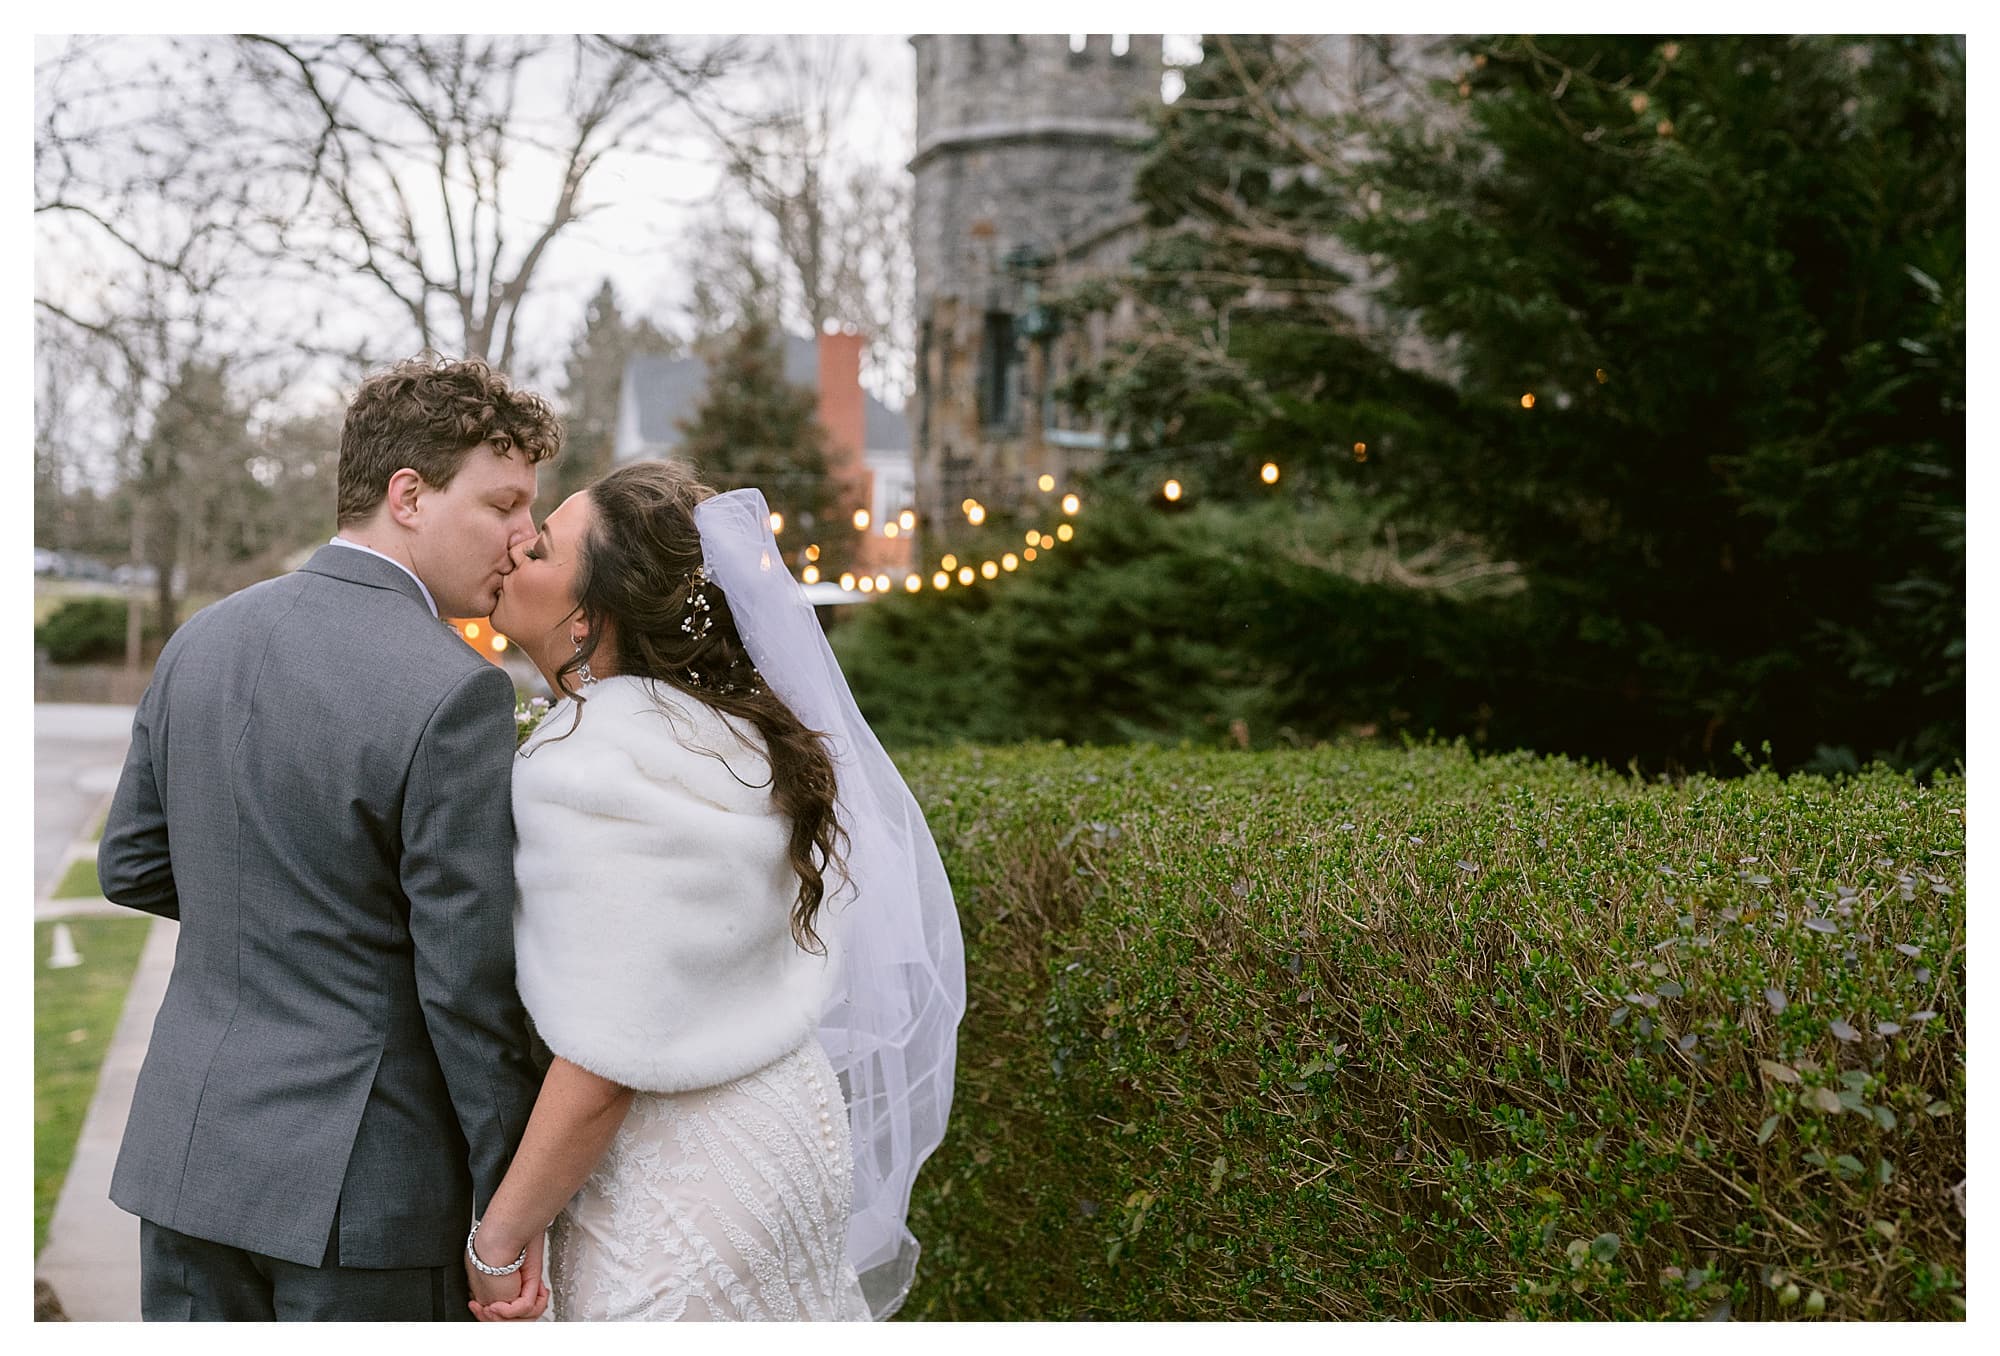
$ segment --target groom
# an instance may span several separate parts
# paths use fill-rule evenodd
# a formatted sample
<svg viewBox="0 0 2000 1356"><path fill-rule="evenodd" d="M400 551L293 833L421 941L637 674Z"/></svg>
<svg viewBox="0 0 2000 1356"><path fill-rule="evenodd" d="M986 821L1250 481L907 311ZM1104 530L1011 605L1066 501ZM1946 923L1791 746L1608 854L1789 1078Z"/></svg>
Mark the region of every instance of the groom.
<svg viewBox="0 0 2000 1356"><path fill-rule="evenodd" d="M549 405L476 360L414 359L367 379L346 411L338 470L338 535L296 572L243 590L197 613L171 637L141 703L97 861L106 898L180 922L175 968L155 1025L112 1181L111 1200L141 1218L142 1315L148 1320L469 1320L467 1299L512 1299L540 1268L540 1254L502 1278L470 1271L465 1232L500 1182L538 1091L514 980L511 767L515 745L512 684L439 618L490 615L515 544L531 536L537 464L557 454L562 434Z"/></svg>

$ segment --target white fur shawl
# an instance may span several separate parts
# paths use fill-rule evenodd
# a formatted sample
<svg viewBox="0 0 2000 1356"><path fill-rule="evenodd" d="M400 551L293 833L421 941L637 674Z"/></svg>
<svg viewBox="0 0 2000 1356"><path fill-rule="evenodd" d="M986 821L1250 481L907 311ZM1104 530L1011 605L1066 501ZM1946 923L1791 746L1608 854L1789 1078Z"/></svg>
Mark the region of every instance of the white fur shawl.
<svg viewBox="0 0 2000 1356"><path fill-rule="evenodd" d="M798 880L787 855L789 823L773 804L762 738L699 702L640 678L607 678L590 687L574 734L572 701L556 706L525 744L513 774L518 899L515 923L518 991L543 1040L555 1054L621 1085L663 1093L717 1085L753 1071L794 1048L817 1026L830 977L828 961L800 950L789 931ZM654 692L672 702L674 715L654 704Z"/></svg>

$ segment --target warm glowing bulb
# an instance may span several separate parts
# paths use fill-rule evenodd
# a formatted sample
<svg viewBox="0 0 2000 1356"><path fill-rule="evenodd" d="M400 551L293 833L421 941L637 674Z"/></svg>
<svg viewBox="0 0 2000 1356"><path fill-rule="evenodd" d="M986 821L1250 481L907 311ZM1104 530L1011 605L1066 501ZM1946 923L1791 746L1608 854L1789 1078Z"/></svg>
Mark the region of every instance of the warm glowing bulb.
<svg viewBox="0 0 2000 1356"><path fill-rule="evenodd" d="M884 537L893 538L898 537L900 530L899 524L893 521L884 522L883 529Z"/></svg>
<svg viewBox="0 0 2000 1356"><path fill-rule="evenodd" d="M1535 404L1535 396L1531 393L1526 393L1521 396L1520 403L1523 409L1532 409Z"/></svg>
<svg viewBox="0 0 2000 1356"><path fill-rule="evenodd" d="M1260 476L1263 482L1267 484L1274 484L1280 479L1280 470L1276 463L1268 462L1261 467Z"/></svg>
<svg viewBox="0 0 2000 1356"><path fill-rule="evenodd" d="M1039 544L1040 534L1038 530L1030 530L1026 533L1025 540L1026 544L1031 545Z"/></svg>
<svg viewBox="0 0 2000 1356"><path fill-rule="evenodd" d="M906 576L904 583L906 591L913 594L921 591L923 581L919 575L913 573Z"/></svg>
<svg viewBox="0 0 2000 1356"><path fill-rule="evenodd" d="M942 570L934 574L932 578L932 584L935 589L942 591L949 586L950 576Z"/></svg>
<svg viewBox="0 0 2000 1356"><path fill-rule="evenodd" d="M1182 496L1183 491L1181 483L1176 479L1168 479L1163 488L1163 492L1166 499L1171 502L1178 501Z"/></svg>
<svg viewBox="0 0 2000 1356"><path fill-rule="evenodd" d="M504 652L508 646L508 641L506 637L501 635L495 635L491 642L491 647L495 653Z"/></svg>
<svg viewBox="0 0 2000 1356"><path fill-rule="evenodd" d="M802 573L803 582L807 584L814 584L820 581L820 573L816 566L807 565Z"/></svg>
<svg viewBox="0 0 2000 1356"><path fill-rule="evenodd" d="M958 566L958 560L954 554L946 554L941 561L941 567L946 571L954 571Z"/></svg>
<svg viewBox="0 0 2000 1356"><path fill-rule="evenodd" d="M978 506L978 500L968 497L961 501L961 509L962 513L970 513L972 509Z"/></svg>
<svg viewBox="0 0 2000 1356"><path fill-rule="evenodd" d="M916 517L913 510L905 509L899 514L898 523L903 531L914 531Z"/></svg>
<svg viewBox="0 0 2000 1356"><path fill-rule="evenodd" d="M1037 484L1040 490L1044 492L1050 491L1054 488L1055 480L1053 476L1049 474L1044 474L1039 477Z"/></svg>
<svg viewBox="0 0 2000 1356"><path fill-rule="evenodd" d="M968 512L967 517L970 524L976 527L982 525L985 519L986 512L983 506L976 505Z"/></svg>
<svg viewBox="0 0 2000 1356"><path fill-rule="evenodd" d="M973 581L975 574L973 570L970 566L966 566L959 569L957 576L959 581L963 585L970 585Z"/></svg>
<svg viewBox="0 0 2000 1356"><path fill-rule="evenodd" d="M891 586L891 581L889 575L885 573L878 573L875 577L875 581L878 591L887 592Z"/></svg>
<svg viewBox="0 0 2000 1356"><path fill-rule="evenodd" d="M481 627L475 622L468 622L464 628L464 635L467 640L475 640L481 635Z"/></svg>
<svg viewBox="0 0 2000 1356"><path fill-rule="evenodd" d="M1071 525L1067 523L1063 523L1058 526L1056 535L1059 541L1068 542L1073 538L1073 529Z"/></svg>
<svg viewBox="0 0 2000 1356"><path fill-rule="evenodd" d="M870 594L875 590L876 582L872 577L864 576L858 582L859 591L865 594Z"/></svg>
<svg viewBox="0 0 2000 1356"><path fill-rule="evenodd" d="M871 520L868 510L864 509L856 509L852 518L854 529L865 531L869 527Z"/></svg>
<svg viewBox="0 0 2000 1356"><path fill-rule="evenodd" d="M983 577L989 580L995 579L999 571L998 565L993 560L987 560L980 566L980 572Z"/></svg>
<svg viewBox="0 0 2000 1356"><path fill-rule="evenodd" d="M1598 368L1595 372L1595 377L1599 384L1603 384L1608 382L1608 374L1606 370L1602 368Z"/></svg>
<svg viewBox="0 0 2000 1356"><path fill-rule="evenodd" d="M854 589L855 585L855 576L850 572L845 572L840 576L839 583L841 588L845 591L850 591Z"/></svg>
<svg viewBox="0 0 2000 1356"><path fill-rule="evenodd" d="M808 561L813 562L818 562L821 554L820 547L816 544L812 544L807 546L805 554Z"/></svg>
<svg viewBox="0 0 2000 1356"><path fill-rule="evenodd" d="M1043 550L1048 550L1052 549L1056 543L1054 538L1047 534L1043 534L1040 538L1040 545Z"/></svg>
<svg viewBox="0 0 2000 1356"><path fill-rule="evenodd" d="M1065 514L1074 515L1080 510L1080 498L1073 493L1065 496L1061 503L1062 509Z"/></svg>
<svg viewBox="0 0 2000 1356"><path fill-rule="evenodd" d="M1010 551L1003 555L1000 563L1002 568L1009 572L1015 571L1019 565L1019 557Z"/></svg>
<svg viewBox="0 0 2000 1356"><path fill-rule="evenodd" d="M1025 547L1023 554L1023 560L1030 562L1034 561L1037 557L1037 548L1033 546Z"/></svg>
<svg viewBox="0 0 2000 1356"><path fill-rule="evenodd" d="M781 512L772 512L769 516L770 528L774 535L781 534L784 528L784 518Z"/></svg>

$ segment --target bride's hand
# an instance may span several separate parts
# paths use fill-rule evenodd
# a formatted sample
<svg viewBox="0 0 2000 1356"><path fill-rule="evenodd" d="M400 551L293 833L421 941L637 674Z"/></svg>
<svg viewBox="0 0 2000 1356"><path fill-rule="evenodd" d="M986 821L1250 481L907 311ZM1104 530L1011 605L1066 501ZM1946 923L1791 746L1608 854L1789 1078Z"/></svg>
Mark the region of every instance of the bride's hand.
<svg viewBox="0 0 2000 1356"><path fill-rule="evenodd" d="M475 1299L468 1302L471 1312L481 1322L531 1321L539 1320L548 1306L550 1292L543 1278L543 1259L546 1235L538 1232L530 1239L527 1259L523 1267L524 1278L520 1295L512 1299L483 1304Z"/></svg>

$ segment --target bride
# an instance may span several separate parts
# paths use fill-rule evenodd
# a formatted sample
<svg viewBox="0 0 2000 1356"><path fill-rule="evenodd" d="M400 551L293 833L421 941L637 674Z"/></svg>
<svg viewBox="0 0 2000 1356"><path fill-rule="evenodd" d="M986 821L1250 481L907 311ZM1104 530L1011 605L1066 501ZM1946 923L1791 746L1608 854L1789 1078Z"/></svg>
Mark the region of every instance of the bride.
<svg viewBox="0 0 2000 1356"><path fill-rule="evenodd" d="M757 490L716 495L675 463L622 466L564 502L517 552L492 622L533 660L561 700L523 744L515 766L517 979L523 1002L554 1058L516 1156L467 1243L467 1264L490 1276L526 1271L519 1299L471 1308L484 1321L536 1318L552 1305L556 1320L844 1320L888 1317L908 1293L919 1248L904 1224L914 1172L943 1137L964 997L962 945L948 884L920 810L858 712L809 604L785 568Z"/></svg>

